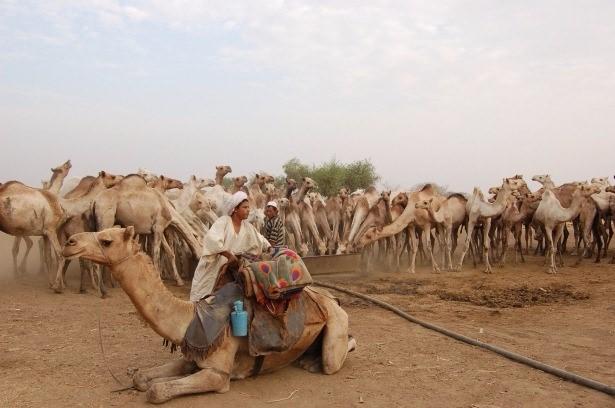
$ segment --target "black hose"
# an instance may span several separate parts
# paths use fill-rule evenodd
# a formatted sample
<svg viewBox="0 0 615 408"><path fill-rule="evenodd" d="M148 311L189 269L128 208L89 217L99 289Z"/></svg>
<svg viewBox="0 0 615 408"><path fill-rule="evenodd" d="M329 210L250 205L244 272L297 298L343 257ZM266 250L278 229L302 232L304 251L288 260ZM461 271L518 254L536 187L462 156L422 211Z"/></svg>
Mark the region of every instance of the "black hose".
<svg viewBox="0 0 615 408"><path fill-rule="evenodd" d="M451 331L425 321L418 319L387 303L366 295L323 282L314 282L315 285L328 288L354 296L378 305L397 314L405 319L463 342L489 350L515 361L557 376L561 378L605 393L611 395L615 395L615 387L610 386L599 382L543 363L524 356L487 343L482 342Z"/></svg>

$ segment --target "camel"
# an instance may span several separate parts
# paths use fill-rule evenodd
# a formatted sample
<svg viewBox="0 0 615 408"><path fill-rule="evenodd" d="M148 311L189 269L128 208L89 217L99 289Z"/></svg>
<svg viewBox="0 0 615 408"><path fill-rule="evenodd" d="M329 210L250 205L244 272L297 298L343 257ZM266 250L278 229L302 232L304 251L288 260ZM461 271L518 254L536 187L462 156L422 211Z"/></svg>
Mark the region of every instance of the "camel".
<svg viewBox="0 0 615 408"><path fill-rule="evenodd" d="M194 175L192 175L187 182L183 184L183 189L181 189L178 196L176 197L169 195L169 192L166 193L167 197L172 200L173 204L177 210L181 213L187 208L188 208L193 198L195 193L201 189L206 188L211 188L216 184L212 180L206 179L199 179Z"/></svg>
<svg viewBox="0 0 615 408"><path fill-rule="evenodd" d="M327 198L325 204L325 209L328 222L331 228L332 234L331 238L332 246L337 248L337 252L341 250L340 246L341 242L340 238L343 234L344 228L344 216L343 216L345 209L348 205L348 200L349 194L347 188L341 188L336 196Z"/></svg>
<svg viewBox="0 0 615 408"><path fill-rule="evenodd" d="M333 238L333 232L329 223L325 200L323 198L320 193L314 192L309 192L308 196L314 215L320 237L323 237L327 245L327 252L332 255L335 250L335 242Z"/></svg>
<svg viewBox="0 0 615 408"><path fill-rule="evenodd" d="M183 286L183 281L177 270L175 262L175 256L164 235L164 231L172 224L187 243L195 256L199 257L201 244L197 241L192 230L163 194L152 188L148 187L144 178L135 174L127 176L114 188L102 192L95 200L93 209L98 231L105 229L117 224L125 226L133 225L138 234L152 234L152 254L156 268L160 270L160 252L162 248L171 261L173 271L172 275L178 286Z"/></svg>
<svg viewBox="0 0 615 408"><path fill-rule="evenodd" d="M108 266L112 274L129 297L140 315L156 333L172 344L182 344L187 329L195 316L195 303L178 299L165 287L150 258L139 250L133 227L108 229L95 233L81 233L73 236L67 243L62 252L65 257L81 257ZM182 358L158 367L137 371L133 377L133 384L139 391L146 391L147 401L154 403L161 403L182 395L209 392L224 393L230 391L230 381L245 378L253 375L256 357L250 357L247 337L236 337L226 334L217 347L205 357ZM290 350L264 356L260 372L274 372L303 357L307 359L307 350L318 346L317 340L322 333L322 342L318 351L323 373L330 375L339 371L346 360L347 354L355 348L356 342L348 334L348 315L327 292L306 288L303 295L306 302L315 302L321 313L317 315L310 313L305 320L311 322L306 325L300 338Z"/></svg>
<svg viewBox="0 0 615 408"><path fill-rule="evenodd" d="M148 187L152 188L162 193L166 192L165 191L177 188L178 189L183 189L183 183L178 180L166 177L164 175L160 175L159 177L147 183Z"/></svg>
<svg viewBox="0 0 615 408"><path fill-rule="evenodd" d="M557 273L557 268L555 262L555 245L558 241L562 233L565 222L575 219L579 214L583 200L600 191L599 187L590 185L582 185L577 187L572 195L572 201L568 208L564 208L561 202L551 190L546 190L543 194L542 199L534 215L534 219L542 224L547 241L547 258L549 266L548 273Z"/></svg>
<svg viewBox="0 0 615 408"><path fill-rule="evenodd" d="M472 195L467 203L466 208L468 218L467 231L464 247L459 260L456 270L461 271L464 259L470 247L474 229L477 223L482 221L483 225L483 256L485 264L485 273L492 273L492 269L489 260L489 235L492 217L500 215L505 209L509 198L513 190L518 190L524 183L519 178L508 178L503 181L502 187L497 196L496 201L492 204L485 201L481 190L477 187L475 187Z"/></svg>
<svg viewBox="0 0 615 408"><path fill-rule="evenodd" d="M438 230L443 242L444 256L443 264L445 265L445 269L449 270L453 270L452 259L452 241L453 235L464 222L466 218L466 209L467 199L461 194L455 193L450 195L444 200L439 202L435 202L433 197L428 200L421 201L415 204L416 209L424 209L428 211L431 221L439 227Z"/></svg>
<svg viewBox="0 0 615 408"><path fill-rule="evenodd" d="M233 184L231 188L231 194L233 194L239 191L243 191L247 193L247 189L245 189L244 185L246 184L248 180L246 176L239 176L233 178Z"/></svg>
<svg viewBox="0 0 615 408"><path fill-rule="evenodd" d="M539 204L540 200L537 194L531 193L527 193L518 198L519 206L516 204L508 207L501 216L501 225L502 231L501 238L502 253L498 264L502 265L505 263L508 250L508 232L511 231L515 240L515 255L514 262L517 263L517 255L520 255L522 262L525 262L523 255L521 243L521 236L523 225L528 228L534 213Z"/></svg>
<svg viewBox="0 0 615 408"><path fill-rule="evenodd" d="M299 254L303 256L307 255L309 251L307 245L304 241L300 215L300 210L295 199L297 192L293 198L292 192L296 189L297 184L294 179L286 179L286 198L287 202L284 202L285 205L281 208L279 210L285 222L286 235L287 241L290 247L295 249Z"/></svg>
<svg viewBox="0 0 615 408"><path fill-rule="evenodd" d="M357 249L361 249L375 241L395 235L405 229L409 240L413 243L410 254L410 265L408 269L408 273L415 273L416 261L416 255L418 251L418 243L416 233L416 229L420 230L423 245L431 259L432 269L435 272L439 272L439 267L431 250L430 234L431 232L432 222L427 210L416 208L416 202L427 200L434 198L442 199L442 197L436 190L432 184L426 184L421 190L413 192L409 194L403 193L398 194L392 201L392 206L399 205L404 205L404 210L400 216L395 219L392 223L382 227L372 227L368 229L359 240L357 245Z"/></svg>
<svg viewBox="0 0 615 408"><path fill-rule="evenodd" d="M359 231L363 222L367 216L371 208L377 204L381 197L373 186L371 186L362 192L355 192L355 207L348 239L346 246L348 251L352 251Z"/></svg>
<svg viewBox="0 0 615 408"><path fill-rule="evenodd" d="M230 166L226 165L218 165L220 166L216 166L215 181L216 186L217 185L221 185L223 184L223 180L226 175L232 172L232 168Z"/></svg>
<svg viewBox="0 0 615 408"><path fill-rule="evenodd" d="M14 273L15 277L26 272L27 268L27 259L34 243L28 235L15 235L12 250ZM70 160L68 160L60 166L51 169L52 175L49 181L43 181L43 190L46 190L54 194L58 195L69 172L72 167ZM18 258L20 245L22 238L26 244L26 251L18 267ZM43 256L41 256L41 268L43 267ZM41 255L43 254L41 249Z"/></svg>
<svg viewBox="0 0 615 408"><path fill-rule="evenodd" d="M326 244L320 237L316 223L314 212L309 200L306 195L311 189L316 187L316 183L310 177L304 177L302 180L302 184L298 191L294 195L290 201L291 208L294 208L300 219L301 225L301 230L303 234L303 241L307 243L311 241L315 248L315 252L317 251L321 255L326 254L327 249Z"/></svg>
<svg viewBox="0 0 615 408"><path fill-rule="evenodd" d="M13 181L3 184L0 188L0 230L11 235L41 236L44 240L44 248L45 262L49 267L52 263L50 250L53 250L55 257L58 262L58 268L54 281L49 270L49 284L57 290L62 283L61 279L63 267L63 259L61 255L61 247L58 237L60 227L71 217L78 216L86 212L89 205L91 196L71 199L63 199L48 191L36 189L26 186L21 183ZM121 178L105 172L100 172L99 179L101 183L111 185Z"/></svg>
<svg viewBox="0 0 615 408"><path fill-rule="evenodd" d="M274 178L264 173L260 174L256 173L248 189L249 196L252 203L253 208L264 208L266 201L266 197L262 190L263 186L267 183L274 183Z"/></svg>

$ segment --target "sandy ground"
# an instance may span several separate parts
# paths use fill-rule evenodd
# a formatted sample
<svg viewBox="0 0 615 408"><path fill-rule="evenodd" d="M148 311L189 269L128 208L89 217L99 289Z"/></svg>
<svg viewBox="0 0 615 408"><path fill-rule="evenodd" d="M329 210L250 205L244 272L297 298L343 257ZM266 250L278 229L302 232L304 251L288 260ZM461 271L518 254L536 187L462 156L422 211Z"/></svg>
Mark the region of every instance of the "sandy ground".
<svg viewBox="0 0 615 408"><path fill-rule="evenodd" d="M393 314L359 300L340 295L343 307L349 312L352 333L358 341L358 350L351 354L342 370L333 376L311 374L292 366L275 373L233 383L229 393L188 396L168 402L167 407L209 406L214 407L246 406L263 407L289 406L382 407L615 407L614 398L532 369L491 353L459 342L405 321ZM332 277L326 280L367 293L394 304L417 317L608 384L615 385L615 265L586 263L578 268L565 267L557 276L546 275L539 259L530 257L527 264L496 269L490 277L469 266L463 272L434 274L426 267L419 268L417 274L383 273L341 279ZM101 300L92 293L78 294L77 272L71 268L67 291L60 296L48 290L45 278L36 274L38 254L32 251L29 273L15 281L12 275L9 237L0 234L0 407L146 406L144 394L135 391L109 392L119 386L108 373L107 367L125 383L129 383L125 369L162 364L175 357L161 347L161 339L138 320L133 306L121 289L112 289L109 299ZM102 317L102 336L109 364L105 364L99 347L98 314ZM178 297L187 298L188 289L171 287ZM269 402L289 396L296 390L292 400Z"/></svg>

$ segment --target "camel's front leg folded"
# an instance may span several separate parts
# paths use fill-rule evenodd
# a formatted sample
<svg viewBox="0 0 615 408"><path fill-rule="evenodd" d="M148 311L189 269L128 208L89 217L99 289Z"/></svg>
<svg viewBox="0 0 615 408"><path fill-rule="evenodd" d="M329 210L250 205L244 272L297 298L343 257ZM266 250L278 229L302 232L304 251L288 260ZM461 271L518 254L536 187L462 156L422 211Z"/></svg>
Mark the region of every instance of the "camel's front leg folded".
<svg viewBox="0 0 615 408"><path fill-rule="evenodd" d="M155 403L162 403L179 396L183 395L208 392L213 391L220 393L227 392L230 388L230 375L220 370L213 368L204 368L199 371L189 376L167 382L153 383L147 391L146 396L148 402Z"/></svg>
<svg viewBox="0 0 615 408"><path fill-rule="evenodd" d="M187 361L182 358L160 366L138 371L133 375L133 383L136 389L140 391L145 391L149 388L149 384L153 379L170 377L183 376L193 373L197 368L196 364L192 361Z"/></svg>

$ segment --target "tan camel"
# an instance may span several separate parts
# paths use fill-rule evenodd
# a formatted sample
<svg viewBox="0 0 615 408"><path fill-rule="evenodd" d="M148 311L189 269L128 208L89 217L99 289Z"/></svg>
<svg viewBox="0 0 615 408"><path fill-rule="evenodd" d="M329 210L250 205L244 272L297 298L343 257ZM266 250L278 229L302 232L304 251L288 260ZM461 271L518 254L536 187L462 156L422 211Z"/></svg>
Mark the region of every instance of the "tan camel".
<svg viewBox="0 0 615 408"><path fill-rule="evenodd" d="M32 239L26 235L15 235L12 251L14 271L14 275L17 276L24 273L27 269L27 260L33 245ZM43 190L46 190L54 194L58 195L63 183L72 167L70 160L68 160L60 166L51 169L52 175L49 181L43 182ZM18 258L20 245L22 238L26 244L26 251L18 267ZM44 260L42 246L40 246L41 250L41 268L43 268Z"/></svg>
<svg viewBox="0 0 615 408"><path fill-rule="evenodd" d="M549 266L548 273L557 273L557 268L555 262L555 246L561 235L565 222L575 219L579 214L583 200L600 191L599 187L588 185L582 185L576 188L572 196L572 201L568 208L564 208L554 193L550 190L546 190L543 194L542 199L534 215L534 220L538 221L544 228L545 234L547 241L547 258Z"/></svg>
<svg viewBox="0 0 615 408"><path fill-rule="evenodd" d="M147 183L148 187L152 188L162 193L168 190L175 189L183 189L183 183L178 180L166 177L164 175L160 175L160 176L153 180Z"/></svg>
<svg viewBox="0 0 615 408"><path fill-rule="evenodd" d="M534 214L540 202L540 197L533 193L526 193L518 199L519 205L515 204L508 207L501 216L501 225L502 231L501 238L502 254L499 261L500 266L505 263L508 251L508 234L510 230L515 238L515 255L514 262L517 263L517 257L519 254L523 262L525 262L523 255L521 244L521 235L524 224L528 228Z"/></svg>
<svg viewBox="0 0 615 408"><path fill-rule="evenodd" d="M415 204L416 209L423 209L427 210L431 220L434 224L438 226L438 233L441 237L443 252L444 256L443 263L448 271L453 269L452 258L452 245L453 235L464 222L466 218L466 209L467 199L461 194L450 194L445 200L434 201L433 197L428 200L421 201Z"/></svg>
<svg viewBox="0 0 615 408"><path fill-rule="evenodd" d="M333 233L328 218L326 207L326 203L320 193L314 192L308 193L308 198L313 211L314 217L318 230L319 235L323 241L327 246L327 251L329 254L333 254L335 250L335 242L333 239Z"/></svg>
<svg viewBox="0 0 615 408"><path fill-rule="evenodd" d="M218 165L220 166L216 166L215 181L216 185L221 185L223 184L223 180L226 175L232 172L232 168L230 166L226 165Z"/></svg>
<svg viewBox="0 0 615 408"><path fill-rule="evenodd" d="M495 202L492 204L485 201L481 190L477 187L475 187L472 195L468 201L466 206L466 210L468 218L467 233L463 250L460 256L459 262L455 270L461 271L464 259L470 247L474 229L477 223L482 222L483 226L483 256L485 264L485 273L492 273L492 269L489 260L489 250L490 244L489 235L492 217L500 215L505 209L508 203L508 200L513 190L517 190L524 184L521 179L513 178L508 178L503 181L502 188L498 194Z"/></svg>
<svg viewBox="0 0 615 408"><path fill-rule="evenodd" d="M377 204L381 197L374 186L369 186L362 194L358 194L355 199L355 207L349 234L347 246L349 251L352 251L362 225L370 210Z"/></svg>
<svg viewBox="0 0 615 408"><path fill-rule="evenodd" d="M110 267L112 274L132 301L140 315L154 331L172 344L182 344L185 333L195 314L195 303L180 300L167 290L148 256L140 252L134 229L130 227L124 229L114 228L95 233L82 233L71 237L63 251L65 257L82 257ZM230 391L230 380L248 378L254 370L256 357L250 357L247 337L237 337L226 335L215 350L211 351L208 356L191 360L182 358L158 367L137 371L133 378L133 383L138 390L146 392L147 401L155 403L161 403L182 395L207 392L223 393ZM315 291L308 288L303 293L305 302L314 302L321 312L317 315L310 313L306 318L307 323L300 338L289 351L265 355L260 372L271 372L282 368L301 357L322 333L322 345L319 351L324 374L333 374L340 370L349 351L353 350L356 343L348 334L348 316L332 297L321 290Z"/></svg>
<svg viewBox="0 0 615 408"><path fill-rule="evenodd" d="M428 253L431 260L432 268L433 272L439 272L439 267L431 250L430 233L431 235L432 222L427 210L416 208L416 202L427 200L434 198L442 199L442 197L436 190L432 184L426 184L421 190L406 194L406 198L402 194L398 194L392 201L392 205L401 205L405 200L405 207L403 213L390 224L383 227L372 227L367 230L359 240L357 245L357 249L361 249L375 241L395 235L406 229L408 238L412 242L410 265L408 271L410 273L415 273L416 259L416 255L418 251L417 228L420 232L420 236L424 248Z"/></svg>
<svg viewBox="0 0 615 408"><path fill-rule="evenodd" d="M62 282L58 280L62 273L61 245L58 239L58 233L61 226L71 217L83 214L89 206L88 198L64 199L48 191L31 188L18 182L7 182L0 187L0 230L11 235L40 236L44 238L44 252L46 265L52 266L51 249L59 263L55 276L50 268L48 272L50 286L57 288L57 284ZM105 172L101 172L98 178L111 184L118 181L119 177L111 175Z"/></svg>
<svg viewBox="0 0 615 408"><path fill-rule="evenodd" d="M300 215L300 209L295 200L297 193L293 197L292 193L296 188L297 184L294 179L286 179L286 198L288 202L284 207L280 209L285 220L285 226L287 233L288 242L290 247L295 249L300 255L304 256L308 254L309 250L306 243L304 241Z"/></svg>
<svg viewBox="0 0 615 408"><path fill-rule="evenodd" d="M341 188L336 196L326 198L325 207L328 222L331 227L332 235L331 239L333 247L337 248L337 251L340 251L341 236L343 236L344 226L344 215L345 208L348 204L349 193L347 188Z"/></svg>
<svg viewBox="0 0 615 408"><path fill-rule="evenodd" d="M152 234L152 251L153 259L157 269L160 269L161 246L169 258L173 269L172 275L178 286L183 286L183 281L177 270L175 262L175 256L164 235L164 231L172 224L189 246L196 258L200 255L200 244L197 240L195 234L163 194L154 189L147 186L145 179L138 175L134 174L127 176L114 188L102 192L96 199L94 203L94 213L98 231L108 228L117 224L124 226L134 226L138 234Z"/></svg>
<svg viewBox="0 0 615 408"><path fill-rule="evenodd" d="M254 208L264 208L266 201L266 197L262 190L263 186L267 183L274 183L275 179L271 176L265 173L255 174L255 175L248 189L248 193L251 201L253 204Z"/></svg>
<svg viewBox="0 0 615 408"><path fill-rule="evenodd" d="M297 193L292 197L291 206L295 208L301 222L301 230L303 234L303 239L305 243L311 242L315 248L314 252L317 252L322 255L326 254L327 249L326 244L320 237L316 223L314 212L309 200L306 196L311 189L316 187L315 181L308 177L304 177L302 180L302 184Z"/></svg>
<svg viewBox="0 0 615 408"><path fill-rule="evenodd" d="M239 191L243 191L247 193L247 189L244 187L248 180L249 179L245 176L239 176L233 178L233 184L231 188L231 194L235 194L234 193Z"/></svg>

